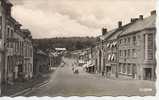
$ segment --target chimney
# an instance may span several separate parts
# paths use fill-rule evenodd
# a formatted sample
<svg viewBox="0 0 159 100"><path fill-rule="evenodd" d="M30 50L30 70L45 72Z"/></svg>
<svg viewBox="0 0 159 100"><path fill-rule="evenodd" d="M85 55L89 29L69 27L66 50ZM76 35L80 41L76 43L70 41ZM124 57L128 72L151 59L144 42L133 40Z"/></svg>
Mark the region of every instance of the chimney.
<svg viewBox="0 0 159 100"><path fill-rule="evenodd" d="M118 28L121 28L122 26L122 21L119 21L118 24Z"/></svg>
<svg viewBox="0 0 159 100"><path fill-rule="evenodd" d="M18 23L15 25L15 29L17 30L20 29L22 25Z"/></svg>
<svg viewBox="0 0 159 100"><path fill-rule="evenodd" d="M138 18L131 18L131 23L132 23L138 20Z"/></svg>
<svg viewBox="0 0 159 100"><path fill-rule="evenodd" d="M143 20L143 15L139 15L139 19L142 20Z"/></svg>
<svg viewBox="0 0 159 100"><path fill-rule="evenodd" d="M102 29L102 35L105 35L107 33L107 29L108 28L104 27Z"/></svg>
<svg viewBox="0 0 159 100"><path fill-rule="evenodd" d="M11 12L13 4L8 0L5 1L6 7L6 11L7 15L11 16Z"/></svg>
<svg viewBox="0 0 159 100"><path fill-rule="evenodd" d="M151 11L151 15L156 15L156 10L152 10L154 11Z"/></svg>

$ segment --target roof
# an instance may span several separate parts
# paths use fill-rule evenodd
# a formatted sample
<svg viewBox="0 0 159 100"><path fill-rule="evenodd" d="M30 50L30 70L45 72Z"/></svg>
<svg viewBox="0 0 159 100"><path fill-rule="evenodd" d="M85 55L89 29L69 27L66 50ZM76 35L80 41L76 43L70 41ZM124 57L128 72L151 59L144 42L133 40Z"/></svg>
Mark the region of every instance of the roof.
<svg viewBox="0 0 159 100"><path fill-rule="evenodd" d="M114 30L111 30L104 35L99 36L99 37L101 40L105 40L107 38L115 32L116 32L117 29L112 29Z"/></svg>
<svg viewBox="0 0 159 100"><path fill-rule="evenodd" d="M122 34L119 36L130 34L134 32L140 31L146 29L151 28L155 28L156 26L156 14L152 15L142 20L140 19L135 22L133 23L135 24L130 25L127 29L123 30Z"/></svg>
<svg viewBox="0 0 159 100"><path fill-rule="evenodd" d="M49 55L52 56L57 57L59 55L55 52L50 52Z"/></svg>
<svg viewBox="0 0 159 100"><path fill-rule="evenodd" d="M121 35L124 31L125 30L127 30L130 26L134 25L134 22L133 22L123 25L121 29L117 28L119 29L115 29L117 30L107 38L110 40L118 39L116 38Z"/></svg>
<svg viewBox="0 0 159 100"><path fill-rule="evenodd" d="M39 48L37 51L37 55L38 54L47 56L47 54L41 50Z"/></svg>
<svg viewBox="0 0 159 100"><path fill-rule="evenodd" d="M108 39L109 40L113 40L117 39L117 38L122 32L122 30L117 30L119 31L114 32L114 34L111 34Z"/></svg>
<svg viewBox="0 0 159 100"><path fill-rule="evenodd" d="M8 0L4 0L7 5L12 6L14 5Z"/></svg>
<svg viewBox="0 0 159 100"><path fill-rule="evenodd" d="M106 39L113 40L115 39L119 36L126 35L131 33L134 32L144 30L142 29L155 28L156 26L156 14L154 14L148 17L143 19L144 20L139 19L135 19L135 21L133 22L131 22L127 24L123 25L121 29L120 28L116 28L109 31L104 35L99 36L98 38L100 38L100 40L108 40Z"/></svg>
<svg viewBox="0 0 159 100"><path fill-rule="evenodd" d="M122 33L124 29L128 28L129 26L133 24L134 23L129 23L124 25L123 24L122 28L116 28L112 30L111 30L104 35L100 37L100 39L105 40L109 39L110 40L118 39L116 38Z"/></svg>

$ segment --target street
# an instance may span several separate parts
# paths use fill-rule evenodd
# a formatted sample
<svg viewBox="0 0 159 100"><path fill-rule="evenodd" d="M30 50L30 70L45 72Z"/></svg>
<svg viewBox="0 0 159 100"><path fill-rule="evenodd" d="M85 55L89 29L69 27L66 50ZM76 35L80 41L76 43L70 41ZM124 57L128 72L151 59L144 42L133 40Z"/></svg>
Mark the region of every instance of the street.
<svg viewBox="0 0 159 100"><path fill-rule="evenodd" d="M48 84L32 92L28 95L26 96L40 96L38 97L45 96L140 96L151 95L155 95L155 83L154 81L150 81L128 80L121 80L117 79L117 80L103 78L103 77L95 75L96 74L91 74L84 72L82 68L79 68L79 74L74 74L72 70L72 66L75 61L76 60L65 58L63 59L65 63L64 67L60 67L52 74Z"/></svg>

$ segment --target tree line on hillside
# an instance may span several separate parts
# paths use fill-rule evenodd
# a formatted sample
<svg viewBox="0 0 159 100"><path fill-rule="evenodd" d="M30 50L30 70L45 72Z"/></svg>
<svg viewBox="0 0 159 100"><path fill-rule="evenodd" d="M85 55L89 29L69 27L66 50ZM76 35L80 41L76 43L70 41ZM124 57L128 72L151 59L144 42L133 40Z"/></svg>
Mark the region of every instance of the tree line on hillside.
<svg viewBox="0 0 159 100"><path fill-rule="evenodd" d="M35 44L37 48L38 47L40 49L45 51L47 49L61 48L65 48L70 51L82 49L90 47L95 46L97 39L93 37L73 37L65 38L67 37L62 37L60 38L51 38L37 39L33 39L33 43L35 47Z"/></svg>

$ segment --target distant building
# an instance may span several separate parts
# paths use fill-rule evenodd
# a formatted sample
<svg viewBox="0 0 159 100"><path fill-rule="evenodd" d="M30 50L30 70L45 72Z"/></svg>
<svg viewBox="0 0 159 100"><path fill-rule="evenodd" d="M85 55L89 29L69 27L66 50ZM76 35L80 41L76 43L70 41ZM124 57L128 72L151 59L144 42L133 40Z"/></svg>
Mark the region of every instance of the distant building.
<svg viewBox="0 0 159 100"><path fill-rule="evenodd" d="M64 48L55 48L56 51L66 51L68 49Z"/></svg>
<svg viewBox="0 0 159 100"><path fill-rule="evenodd" d="M33 63L34 61L33 72L35 77L38 76L43 73L47 73L50 69L49 68L49 55L41 50L37 48L34 47L34 59Z"/></svg>
<svg viewBox="0 0 159 100"><path fill-rule="evenodd" d="M67 49L65 48L55 48L55 52L56 51L58 55L64 54L66 50L67 52Z"/></svg>

